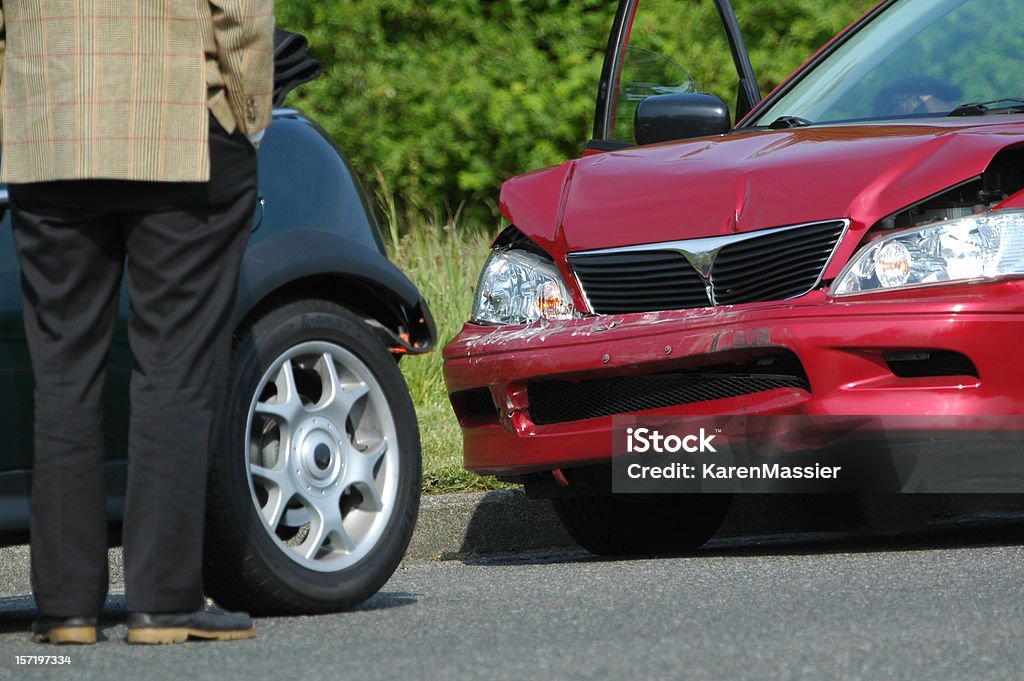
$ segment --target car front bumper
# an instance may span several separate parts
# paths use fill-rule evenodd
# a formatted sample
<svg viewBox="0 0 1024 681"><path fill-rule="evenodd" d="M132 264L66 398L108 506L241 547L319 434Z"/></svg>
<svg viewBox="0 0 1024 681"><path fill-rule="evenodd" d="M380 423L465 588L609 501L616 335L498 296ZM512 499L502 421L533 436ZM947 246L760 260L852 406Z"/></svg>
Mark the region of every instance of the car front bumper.
<svg viewBox="0 0 1024 681"><path fill-rule="evenodd" d="M469 324L444 348L446 386L463 430L465 465L475 472L510 476L609 461L612 449L612 412L623 415L680 416L760 415L930 417L952 432L989 428L992 416L1024 416L1024 384L1021 380L1020 338L1024 338L1024 281L1000 282L958 285L845 299L831 299L821 290L791 301L715 308L592 317L511 327L489 327ZM768 357L795 357L806 378L805 384L766 388L757 383L745 394L730 394L643 409L615 404L614 394L604 401L601 416L576 418L580 411L567 404L568 420L535 417L531 396L538 385L565 389L568 402L584 393L571 391L572 384L614 388L620 381L670 372L675 379L735 365L741 373Z"/></svg>

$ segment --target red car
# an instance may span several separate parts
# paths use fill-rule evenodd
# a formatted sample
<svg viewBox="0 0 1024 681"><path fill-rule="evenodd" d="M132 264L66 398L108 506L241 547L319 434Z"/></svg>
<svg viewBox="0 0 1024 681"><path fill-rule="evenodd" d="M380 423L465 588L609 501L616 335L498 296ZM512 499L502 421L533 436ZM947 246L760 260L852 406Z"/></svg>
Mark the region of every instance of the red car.
<svg viewBox="0 0 1024 681"><path fill-rule="evenodd" d="M663 45L665 0L621 0L599 88L594 138L582 158L509 180L501 190L501 210L510 224L497 238L480 278L472 318L444 350L447 389L463 430L467 468L525 484L528 494L552 497L565 526L586 549L609 554L692 549L709 539L725 516L728 495L682 494L651 496L611 493L612 421L627 416L933 417L927 423L953 432L984 427L992 417L1024 416L1024 395L1019 348L1024 329L1024 78L1019 28L1024 25L1024 4L1016 0L886 0L844 31L762 100L729 1L717 0L739 79L735 128L721 99L694 91L689 77L653 49Z"/></svg>

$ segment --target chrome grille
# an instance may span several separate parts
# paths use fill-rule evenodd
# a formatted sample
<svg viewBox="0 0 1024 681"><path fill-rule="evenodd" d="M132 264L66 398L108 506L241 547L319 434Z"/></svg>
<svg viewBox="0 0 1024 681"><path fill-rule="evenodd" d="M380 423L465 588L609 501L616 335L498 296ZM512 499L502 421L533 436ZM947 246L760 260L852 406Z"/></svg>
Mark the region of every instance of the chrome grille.
<svg viewBox="0 0 1024 681"><path fill-rule="evenodd" d="M569 260L595 313L610 314L692 308L787 299L807 293L817 285L848 223L844 220L832 221L728 236L569 254ZM710 263L710 274L706 279L690 261Z"/></svg>

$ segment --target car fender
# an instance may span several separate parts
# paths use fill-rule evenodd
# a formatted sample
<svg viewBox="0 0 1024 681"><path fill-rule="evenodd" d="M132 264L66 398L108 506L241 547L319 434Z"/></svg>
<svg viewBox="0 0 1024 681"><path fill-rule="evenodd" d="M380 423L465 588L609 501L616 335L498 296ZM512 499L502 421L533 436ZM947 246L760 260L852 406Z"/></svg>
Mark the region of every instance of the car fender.
<svg viewBox="0 0 1024 681"><path fill-rule="evenodd" d="M338 233L307 229L297 229L268 236L249 248L244 257L239 277L238 293L232 322L236 326L262 302L280 293L286 294L303 281L316 287L316 296L341 302L348 298L347 292L333 285L344 286L345 281L363 284L363 291L387 306L396 319L386 320L370 314L371 325L399 353L417 353L429 351L436 342L436 328L427 304L414 284L382 254ZM309 295L310 287L304 286L301 291Z"/></svg>

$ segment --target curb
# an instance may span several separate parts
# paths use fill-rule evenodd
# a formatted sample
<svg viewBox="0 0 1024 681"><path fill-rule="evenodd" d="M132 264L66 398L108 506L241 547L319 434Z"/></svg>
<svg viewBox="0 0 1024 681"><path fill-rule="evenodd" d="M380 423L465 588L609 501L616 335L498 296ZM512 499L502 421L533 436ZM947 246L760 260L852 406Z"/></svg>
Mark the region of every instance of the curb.
<svg viewBox="0 0 1024 681"><path fill-rule="evenodd" d="M577 546L558 521L550 501L529 499L521 489L485 492L426 495L422 497L417 524L404 560L434 560L464 554L504 553L547 548Z"/></svg>

